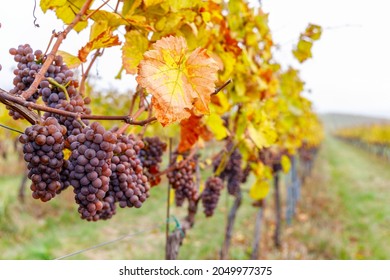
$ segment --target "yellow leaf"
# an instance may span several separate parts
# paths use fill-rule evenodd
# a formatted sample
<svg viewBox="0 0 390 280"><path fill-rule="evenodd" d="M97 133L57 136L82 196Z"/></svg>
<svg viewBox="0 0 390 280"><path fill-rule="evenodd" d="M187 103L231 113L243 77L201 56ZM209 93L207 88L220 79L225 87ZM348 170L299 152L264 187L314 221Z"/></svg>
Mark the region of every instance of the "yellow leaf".
<svg viewBox="0 0 390 280"><path fill-rule="evenodd" d="M205 187L205 186L204 182L201 182L199 187L199 191L197 192L202 193Z"/></svg>
<svg viewBox="0 0 390 280"><path fill-rule="evenodd" d="M169 201L169 205L173 205L175 201L175 190L171 188L170 190L170 194L169 199L170 197Z"/></svg>
<svg viewBox="0 0 390 280"><path fill-rule="evenodd" d="M291 163L289 157L285 155L284 154L281 158L281 163L284 174L285 173L289 172L289 171L291 167Z"/></svg>
<svg viewBox="0 0 390 280"><path fill-rule="evenodd" d="M66 4L67 0L41 0L40 2L40 6L43 12L46 13L47 10L50 9L52 10L58 7L60 7Z"/></svg>
<svg viewBox="0 0 390 280"><path fill-rule="evenodd" d="M65 24L70 24L74 19L77 14L81 9L85 2L84 0L67 0L65 5L56 8L55 11L58 18L62 20ZM75 32L79 32L84 29L88 26L88 22L85 20L81 20L83 21L78 22L74 28Z"/></svg>
<svg viewBox="0 0 390 280"><path fill-rule="evenodd" d="M314 41L319 40L321 36L322 32L322 27L318 25L314 24L309 24L305 31L302 35L307 37Z"/></svg>
<svg viewBox="0 0 390 280"><path fill-rule="evenodd" d="M134 30L130 30L125 35L125 42L122 48L122 62L127 74L137 74L137 68L139 64L143 57L144 52L148 49L148 40L141 32Z"/></svg>
<svg viewBox="0 0 390 280"><path fill-rule="evenodd" d="M113 12L110 12L102 10L94 11L95 10L90 10L89 13L93 13L93 15L91 17L95 22L104 21L106 22L108 27L116 28L121 25L126 25L127 23L127 21L122 17L118 14Z"/></svg>
<svg viewBox="0 0 390 280"><path fill-rule="evenodd" d="M194 111L197 114L209 114L210 95L215 89L215 82L217 78L218 67L216 62L208 55L205 49L197 48L193 52L189 52L184 38L169 36L157 41L153 46L152 50L146 52L138 67L138 71L137 82L149 92L153 95L152 102L157 120L164 126L190 117L190 111Z"/></svg>
<svg viewBox="0 0 390 280"><path fill-rule="evenodd" d="M133 14L135 9L139 7L142 3L142 0L124 0L122 11L122 15L124 16L131 15Z"/></svg>
<svg viewBox="0 0 390 280"><path fill-rule="evenodd" d="M143 0L143 2L146 8L151 6L159 4L165 1L163 0Z"/></svg>
<svg viewBox="0 0 390 280"><path fill-rule="evenodd" d="M256 129L252 124L253 123L249 123L248 126L248 130L249 136L258 148L261 149L264 147L268 146L268 144L267 140L264 135L261 131Z"/></svg>
<svg viewBox="0 0 390 280"><path fill-rule="evenodd" d="M250 197L255 200L260 200L266 197L268 194L270 190L270 185L268 181L266 180L261 179L257 179L250 189L249 194Z"/></svg>
<svg viewBox="0 0 390 280"><path fill-rule="evenodd" d="M104 26L108 26L103 22L95 22L91 28L90 41L83 47L79 50L78 55L80 61L85 62L89 53L93 50L101 48L105 48L113 46L120 45L119 39L117 35L113 35L111 28L104 28Z"/></svg>
<svg viewBox="0 0 390 280"><path fill-rule="evenodd" d="M177 12L182 9L190 8L196 6L196 3L197 5L199 1L197 0L168 0L167 3L169 3L169 6L172 12Z"/></svg>
<svg viewBox="0 0 390 280"><path fill-rule="evenodd" d="M214 113L213 113L206 117L206 123L214 135L217 140L221 140L227 137L228 136L228 132L221 117L221 116L218 115Z"/></svg>
<svg viewBox="0 0 390 280"><path fill-rule="evenodd" d="M179 154L176 159L176 163L178 163L182 161L183 160L183 156Z"/></svg>
<svg viewBox="0 0 390 280"><path fill-rule="evenodd" d="M71 69L73 68L77 68L81 63L80 59L78 57L64 51L59 50L58 52L57 50L57 55L63 56L62 57L63 59L65 64Z"/></svg>
<svg viewBox="0 0 390 280"><path fill-rule="evenodd" d="M311 49L313 44L312 42L302 39L300 40L299 41L297 47L293 51L294 56L298 59L299 62L302 62L312 57Z"/></svg>

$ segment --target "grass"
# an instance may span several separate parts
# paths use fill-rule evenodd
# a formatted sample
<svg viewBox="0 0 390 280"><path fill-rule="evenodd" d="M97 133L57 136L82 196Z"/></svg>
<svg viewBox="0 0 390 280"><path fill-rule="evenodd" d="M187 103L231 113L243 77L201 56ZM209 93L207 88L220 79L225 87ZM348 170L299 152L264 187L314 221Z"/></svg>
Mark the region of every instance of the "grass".
<svg viewBox="0 0 390 280"><path fill-rule="evenodd" d="M390 182L389 163L355 147L328 137L319 156L314 173L303 190L303 200L300 204L297 220L292 227L288 228L284 238L288 240L286 247L291 243L295 244L302 249L302 258L311 259L390 259L390 244L386 241L390 240L389 222L390 218ZM271 256L280 257L280 253L271 252ZM302 223L302 217L306 217Z"/></svg>

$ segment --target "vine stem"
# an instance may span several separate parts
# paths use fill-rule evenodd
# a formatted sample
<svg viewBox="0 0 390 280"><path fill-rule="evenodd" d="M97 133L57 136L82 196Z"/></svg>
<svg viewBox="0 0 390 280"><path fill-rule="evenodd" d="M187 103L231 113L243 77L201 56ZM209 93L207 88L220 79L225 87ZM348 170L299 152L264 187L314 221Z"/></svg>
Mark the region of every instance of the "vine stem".
<svg viewBox="0 0 390 280"><path fill-rule="evenodd" d="M53 46L52 50L50 52L47 56L45 61L40 70L36 75L34 80L30 87L20 95L25 99L27 99L36 92L39 84L43 79L46 72L49 67L54 59L57 52L62 42L66 37L68 33L72 30L85 14L90 6L93 0L86 0L79 13L77 13L75 17L71 23L67 27L64 31L58 34L57 39Z"/></svg>
<svg viewBox="0 0 390 280"><path fill-rule="evenodd" d="M114 116L92 115L87 115L76 113L66 111L38 104L31 102L26 101L19 97L11 95L4 90L0 89L0 102L9 105L3 101L5 100L9 102L18 104L26 108L38 110L52 113L68 117L93 120L110 120L112 121L117 120L126 122L126 124L131 125L138 125L143 126L147 124L156 120L156 118L154 117L140 121L135 121L133 117L127 116Z"/></svg>
<svg viewBox="0 0 390 280"><path fill-rule="evenodd" d="M170 232L169 226L170 210L171 192L171 184L172 183L168 182L167 194L167 198L166 215L166 258L167 260L169 258L168 254L169 248L169 230ZM172 160L172 138L169 138L169 162L173 161Z"/></svg>
<svg viewBox="0 0 390 280"><path fill-rule="evenodd" d="M83 73L81 78L80 87L80 93L83 97L85 93L85 82L93 65L98 57L103 55L104 51L105 50L101 51L101 49L98 49L94 54L87 68Z"/></svg>
<svg viewBox="0 0 390 280"><path fill-rule="evenodd" d="M215 90L212 94L211 92L211 96L218 94L219 92L232 82L232 79L227 80L222 86L221 86L216 89Z"/></svg>
<svg viewBox="0 0 390 280"><path fill-rule="evenodd" d="M166 174L172 171L176 168L178 167L179 168L183 167L185 164L195 156L198 150L198 149L197 145L196 147L192 149L189 155L183 160L179 163L178 164L174 163L169 165L166 169L155 175L156 176L161 176Z"/></svg>

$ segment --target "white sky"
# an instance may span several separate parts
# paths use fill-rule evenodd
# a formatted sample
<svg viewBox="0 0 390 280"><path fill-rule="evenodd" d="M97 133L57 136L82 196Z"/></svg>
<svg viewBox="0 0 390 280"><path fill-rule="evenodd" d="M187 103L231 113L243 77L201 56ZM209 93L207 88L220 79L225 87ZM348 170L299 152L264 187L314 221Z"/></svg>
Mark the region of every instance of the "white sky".
<svg viewBox="0 0 390 280"><path fill-rule="evenodd" d="M270 14L270 24L274 40L280 47L275 53L275 58L285 67L292 65L301 70L301 75L311 93L306 94L319 112L340 112L390 117L390 40L389 36L390 18L389 13L390 2L385 0L263 0L263 9ZM8 72L14 65L12 58L8 53L8 49L23 43L30 43L33 48L45 50L52 30L58 31L64 29L61 23L50 10L44 16L38 6L36 12L40 28L34 28L32 14L34 1L15 0L4 2L0 10L0 64L4 67L0 74L0 87L7 90L12 87L12 75ZM108 49L91 73L101 77L99 84L102 88L118 87L122 89L132 88L133 78L126 74L121 81L112 79L119 71L120 61L119 47ZM321 25L324 29L322 38L313 46L313 58L301 65L293 59L291 51L299 36L309 22ZM82 39L72 32L64 42L60 49L75 53L86 41L87 33ZM251 0L255 5L259 1Z"/></svg>

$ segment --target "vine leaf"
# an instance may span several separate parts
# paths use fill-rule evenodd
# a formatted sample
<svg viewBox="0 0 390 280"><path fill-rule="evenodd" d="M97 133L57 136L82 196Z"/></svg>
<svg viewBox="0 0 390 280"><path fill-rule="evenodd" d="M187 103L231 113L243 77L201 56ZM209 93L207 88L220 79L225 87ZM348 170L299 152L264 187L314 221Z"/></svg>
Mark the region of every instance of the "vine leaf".
<svg viewBox="0 0 390 280"><path fill-rule="evenodd" d="M183 153L187 151L192 148L194 144L198 141L199 137L200 137L206 141L210 140L213 136L206 126L202 121L202 116L191 115L190 118L181 121L180 124L181 130L180 137L180 141L178 147L178 152Z"/></svg>
<svg viewBox="0 0 390 280"><path fill-rule="evenodd" d="M121 44L117 35L113 35L113 31L111 27L109 29L107 21L97 21L91 26L90 40L85 46L80 49L78 53L78 57L82 62L86 62L88 54L93 50L101 48L105 48L115 46Z"/></svg>
<svg viewBox="0 0 390 280"><path fill-rule="evenodd" d="M56 15L60 19L66 24L70 24L73 20L75 18L76 14L80 12L81 8L85 2L84 0L71 0L73 1L65 0L40 0L40 7L45 14L48 9L55 11ZM80 32L88 26L88 21L79 21L74 28L75 32Z"/></svg>
<svg viewBox="0 0 390 280"><path fill-rule="evenodd" d="M137 74L137 68L139 64L143 57L144 52L148 50L148 40L141 32L134 30L130 30L125 35L125 42L122 48L122 62L123 66L128 74Z"/></svg>
<svg viewBox="0 0 390 280"><path fill-rule="evenodd" d="M265 147L268 147L274 143L276 139L276 135L274 131L269 125L265 124L259 128L255 128L252 123L248 123L248 131L249 137L259 149L261 149Z"/></svg>
<svg viewBox="0 0 390 280"><path fill-rule="evenodd" d="M213 113L209 115L206 120L206 123L212 132L217 140L221 140L227 137L229 133L224 124L222 117L215 113Z"/></svg>
<svg viewBox="0 0 390 280"><path fill-rule="evenodd" d="M57 50L57 55L58 55L62 56L65 63L68 67L68 68L72 69L73 68L77 68L81 63L80 59L78 57L71 54L67 52L59 50L58 52Z"/></svg>
<svg viewBox="0 0 390 280"><path fill-rule="evenodd" d="M268 194L270 190L270 181L269 181L272 176L272 175L269 168L268 168L264 165L262 163L258 162L258 163L251 166L251 168L256 178L256 179L255 183L251 186L249 193L249 195L252 199L256 200L260 200L266 197Z"/></svg>
<svg viewBox="0 0 390 280"><path fill-rule="evenodd" d="M301 63L312 57L312 53L311 51L313 44L313 42L320 39L322 33L322 29L321 26L313 24L309 24L306 29L305 32L300 35L300 38L298 43L296 47L293 51L293 54L297 60Z"/></svg>
<svg viewBox="0 0 390 280"><path fill-rule="evenodd" d="M266 180L261 179L257 179L250 189L249 194L250 197L255 200L260 200L266 197L268 194L270 190L270 185L268 181Z"/></svg>
<svg viewBox="0 0 390 280"><path fill-rule="evenodd" d="M200 48L196 48L193 52L189 52L186 41L183 37L168 36L163 38L152 45L153 49L146 52L138 67L138 71L137 82L149 92L153 95L152 102L157 120L164 126L191 117L191 111L197 114L209 114L210 95L215 91L215 82L217 78L218 64L207 53L206 49Z"/></svg>

